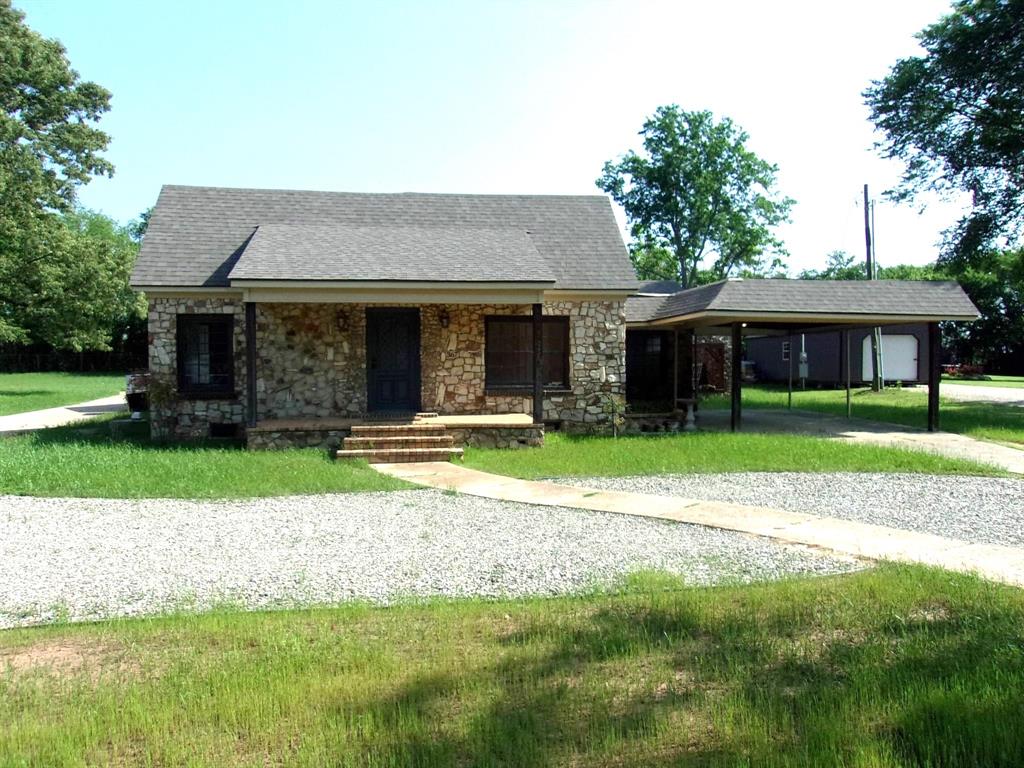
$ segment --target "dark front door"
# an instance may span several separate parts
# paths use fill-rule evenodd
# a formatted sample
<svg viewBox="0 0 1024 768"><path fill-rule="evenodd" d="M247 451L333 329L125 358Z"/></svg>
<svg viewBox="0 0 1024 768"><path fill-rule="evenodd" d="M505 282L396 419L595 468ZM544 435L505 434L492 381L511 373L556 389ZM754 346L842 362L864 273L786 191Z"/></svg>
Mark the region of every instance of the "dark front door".
<svg viewBox="0 0 1024 768"><path fill-rule="evenodd" d="M402 411L415 412L420 410L420 318L418 309L394 308L370 308L366 310L367 396L369 411Z"/></svg>

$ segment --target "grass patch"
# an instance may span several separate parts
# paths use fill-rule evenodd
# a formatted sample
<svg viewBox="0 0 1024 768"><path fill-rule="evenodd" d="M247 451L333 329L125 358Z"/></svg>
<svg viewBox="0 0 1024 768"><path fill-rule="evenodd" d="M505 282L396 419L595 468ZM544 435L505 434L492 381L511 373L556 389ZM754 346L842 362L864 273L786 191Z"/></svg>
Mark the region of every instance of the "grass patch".
<svg viewBox="0 0 1024 768"><path fill-rule="evenodd" d="M913 567L886 566L853 575L742 587L682 588L674 579L645 577L626 593L543 600L442 602L386 608L352 607L277 613L225 613L0 632L0 746L0 764L26 766L104 765L571 766L676 765L725 766L1018 766L1024 763L1024 731L1014 725L1024 717L1024 592L969 577Z"/></svg>
<svg viewBox="0 0 1024 768"><path fill-rule="evenodd" d="M123 375L107 374L79 373L46 372L42 373L0 373L0 416L83 402L117 394L124 389L125 380Z"/></svg>
<svg viewBox="0 0 1024 768"><path fill-rule="evenodd" d="M26 435L0 439L0 494L47 496L126 498L236 498L281 495L393 490L413 487L377 472L364 462L333 461L324 450L249 451L235 444L156 444L143 437L116 440L110 437L108 420L97 420L86 424L48 429Z"/></svg>
<svg viewBox="0 0 1024 768"><path fill-rule="evenodd" d="M941 430L1004 443L1024 444L1024 408L1008 405L960 402L943 398L940 405ZM882 392L874 393L869 388L852 390L852 413L855 418L905 425L924 429L927 425L927 400L923 389L888 388ZM845 390L841 389L793 391L793 408L846 416ZM760 385L743 387L743 407L748 408L785 409L787 404L787 391L783 388ZM702 407L722 409L729 407L728 395L710 396L702 402Z"/></svg>
<svg viewBox="0 0 1024 768"><path fill-rule="evenodd" d="M942 382L954 384L960 384L976 386L1024 388L1024 376L988 375L986 379L982 380L977 380L943 376Z"/></svg>
<svg viewBox="0 0 1024 768"><path fill-rule="evenodd" d="M544 447L515 450L466 449L465 464L478 469L527 479L576 476L619 476L747 471L860 472L904 472L942 474L974 474L1003 475L1001 471L968 461L896 448L848 443L799 435L740 434L698 432L682 434L618 437L578 437L555 433L546 434Z"/></svg>

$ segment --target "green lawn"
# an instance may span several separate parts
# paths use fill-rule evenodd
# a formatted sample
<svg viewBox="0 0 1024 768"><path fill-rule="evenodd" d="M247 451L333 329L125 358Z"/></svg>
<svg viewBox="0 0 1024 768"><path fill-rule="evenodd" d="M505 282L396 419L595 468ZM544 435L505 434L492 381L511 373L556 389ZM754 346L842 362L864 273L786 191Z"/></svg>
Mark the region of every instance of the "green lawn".
<svg viewBox="0 0 1024 768"><path fill-rule="evenodd" d="M46 373L10 373L0 374L0 415L5 415L78 403L116 394L124 389L125 381L124 375L50 372Z"/></svg>
<svg viewBox="0 0 1024 768"><path fill-rule="evenodd" d="M544 447L515 450L467 449L465 463L477 469L529 479L566 476L623 476L653 474L746 471L795 471L912 472L942 474L1003 474L998 470L970 462L914 451L879 446L861 445L799 435L732 434L699 432L684 434L619 437L572 437L555 432L546 434Z"/></svg>
<svg viewBox="0 0 1024 768"><path fill-rule="evenodd" d="M943 430L999 442L1024 444L1024 408L1007 405L959 402L942 398L940 405L940 425ZM852 397L852 415L857 418L924 428L927 424L927 400L924 391L895 388L888 388L883 392L875 393L868 389L854 389ZM794 391L792 407L846 416L845 390L841 389ZM743 387L743 404L745 408L785 408L787 403L786 389L761 385ZM728 396L711 396L702 402L702 408L729 408Z"/></svg>
<svg viewBox="0 0 1024 768"><path fill-rule="evenodd" d="M394 490L411 486L376 472L364 462L337 462L328 458L327 452L312 449L263 452L249 452L235 445L158 445L145 438L111 440L106 419L82 425L50 429L23 436L0 439L0 494L122 498L232 498L296 494Z"/></svg>
<svg viewBox="0 0 1024 768"><path fill-rule="evenodd" d="M686 588L667 575L636 576L626 593L517 601L468 601L267 613L220 613L0 632L0 759L1 766L467 766L859 766L955 766L1018 767L1024 755L1024 591L934 570L886 565L859 574L740 587Z"/></svg>
<svg viewBox="0 0 1024 768"><path fill-rule="evenodd" d="M990 375L987 380L974 380L943 376L941 381L950 383L981 386L998 387L1024 388L1024 376L1012 376Z"/></svg>

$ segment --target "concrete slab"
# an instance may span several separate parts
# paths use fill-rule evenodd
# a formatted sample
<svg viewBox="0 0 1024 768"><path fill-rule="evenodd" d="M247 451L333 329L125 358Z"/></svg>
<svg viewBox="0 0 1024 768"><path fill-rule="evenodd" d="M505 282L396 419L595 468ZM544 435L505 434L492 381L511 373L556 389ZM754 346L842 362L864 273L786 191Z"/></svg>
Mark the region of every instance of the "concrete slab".
<svg viewBox="0 0 1024 768"><path fill-rule="evenodd" d="M988 464L1016 474L1024 474L1024 450L1018 449L949 432L936 432L855 418L851 419L805 410L745 409L742 418L744 432L791 433L804 434L859 443L915 450ZM702 429L725 431L729 430L729 412L722 410L704 410L698 416L698 426Z"/></svg>
<svg viewBox="0 0 1024 768"><path fill-rule="evenodd" d="M956 539L846 520L730 503L573 487L542 481L529 481L487 473L446 462L424 462L413 464L379 464L374 467L384 473L416 484L490 498L533 504L564 507L656 518L732 530L798 544L813 546L859 557L919 563L972 573L1017 586L1024 586L1024 548L973 544Z"/></svg>
<svg viewBox="0 0 1024 768"><path fill-rule="evenodd" d="M76 404L9 415L0 417L0 436L14 435L52 427L61 426L86 420L102 415L127 411L124 392L120 394Z"/></svg>

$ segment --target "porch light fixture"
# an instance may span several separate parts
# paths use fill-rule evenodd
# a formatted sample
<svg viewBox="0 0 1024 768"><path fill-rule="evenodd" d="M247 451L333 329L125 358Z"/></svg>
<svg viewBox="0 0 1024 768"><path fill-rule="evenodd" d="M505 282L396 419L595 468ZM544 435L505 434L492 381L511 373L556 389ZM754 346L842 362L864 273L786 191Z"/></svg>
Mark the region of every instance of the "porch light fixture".
<svg viewBox="0 0 1024 768"><path fill-rule="evenodd" d="M343 309L338 309L336 313L336 326L338 330L344 332L348 330L349 322L348 313Z"/></svg>
<svg viewBox="0 0 1024 768"><path fill-rule="evenodd" d="M441 328L448 328L450 323L450 317L448 311L442 307L438 314L438 318Z"/></svg>

